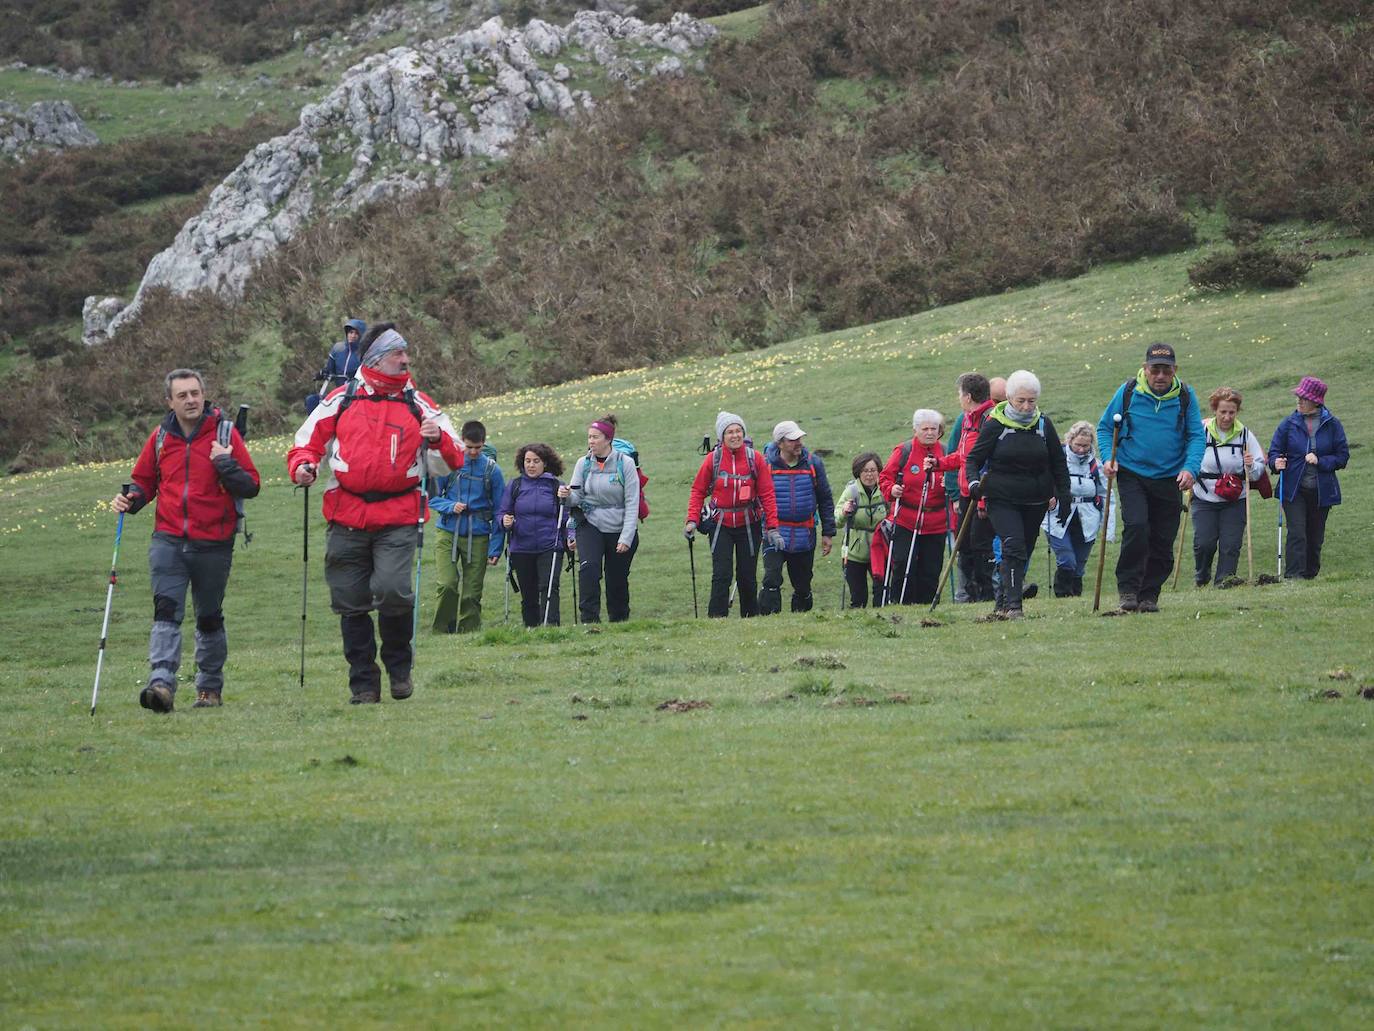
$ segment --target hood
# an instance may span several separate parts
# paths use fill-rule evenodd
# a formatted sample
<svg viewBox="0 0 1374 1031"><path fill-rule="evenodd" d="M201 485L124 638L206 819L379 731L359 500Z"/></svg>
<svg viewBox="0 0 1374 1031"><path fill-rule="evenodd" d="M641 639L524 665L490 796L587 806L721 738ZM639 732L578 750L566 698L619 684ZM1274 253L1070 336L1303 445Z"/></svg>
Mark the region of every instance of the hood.
<svg viewBox="0 0 1374 1031"><path fill-rule="evenodd" d="M366 324L363 320L357 319L349 319L344 322L342 327L344 331L351 328L358 332L360 341L362 337L366 334L367 328Z"/></svg>

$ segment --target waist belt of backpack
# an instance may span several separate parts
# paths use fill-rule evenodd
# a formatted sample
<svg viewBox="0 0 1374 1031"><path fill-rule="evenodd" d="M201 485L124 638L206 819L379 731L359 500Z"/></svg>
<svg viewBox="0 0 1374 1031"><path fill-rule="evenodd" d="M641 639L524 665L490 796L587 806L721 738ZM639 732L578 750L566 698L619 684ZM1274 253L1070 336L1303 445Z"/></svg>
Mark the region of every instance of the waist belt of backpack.
<svg viewBox="0 0 1374 1031"><path fill-rule="evenodd" d="M730 506L724 506L716 504L715 508L717 512L740 512L750 510L755 507L754 502L750 501L743 504Z"/></svg>
<svg viewBox="0 0 1374 1031"><path fill-rule="evenodd" d="M784 520L779 518L778 522L779 526L802 528L808 528L814 526L814 518L802 521Z"/></svg>
<svg viewBox="0 0 1374 1031"><path fill-rule="evenodd" d="M418 484L407 489L393 492L379 491L355 492L339 484L339 489L354 496L361 498L368 503L375 503L412 494L418 492Z"/></svg>

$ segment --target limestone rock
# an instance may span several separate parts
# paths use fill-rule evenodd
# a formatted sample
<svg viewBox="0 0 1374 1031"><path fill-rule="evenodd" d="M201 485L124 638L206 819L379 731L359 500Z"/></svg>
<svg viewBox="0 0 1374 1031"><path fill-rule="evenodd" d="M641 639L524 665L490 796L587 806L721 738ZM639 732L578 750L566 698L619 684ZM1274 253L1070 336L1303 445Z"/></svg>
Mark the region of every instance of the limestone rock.
<svg viewBox="0 0 1374 1031"><path fill-rule="evenodd" d="M125 306L125 302L120 298L111 296L101 298L93 296L86 298L83 307L83 342L88 345L95 345L105 342L109 337L109 324Z"/></svg>
<svg viewBox="0 0 1374 1031"><path fill-rule="evenodd" d="M38 101L25 109L0 100L0 157L22 160L27 156L43 151L56 151L74 147L94 146L100 141L79 116L69 101Z"/></svg>
<svg viewBox="0 0 1374 1031"><path fill-rule="evenodd" d="M449 164L468 157L503 158L540 110L565 119L595 106L589 91L571 88L577 77L564 65L541 66L571 46L581 47L611 77L635 83L654 75L683 75L681 56L708 44L717 30L680 13L665 25L648 24L612 11L581 11L564 27L535 19L523 28L509 28L496 16L464 32L375 54L350 68L327 97L303 108L294 131L257 146L212 194L205 209L185 224L170 247L153 258L133 300L104 327L110 336L138 311L144 291L161 285L180 295L207 288L224 297L240 297L258 262L296 235L310 218L348 210L448 182ZM447 15L447 3L428 4L431 16ZM665 54L655 65L641 58L647 49Z"/></svg>

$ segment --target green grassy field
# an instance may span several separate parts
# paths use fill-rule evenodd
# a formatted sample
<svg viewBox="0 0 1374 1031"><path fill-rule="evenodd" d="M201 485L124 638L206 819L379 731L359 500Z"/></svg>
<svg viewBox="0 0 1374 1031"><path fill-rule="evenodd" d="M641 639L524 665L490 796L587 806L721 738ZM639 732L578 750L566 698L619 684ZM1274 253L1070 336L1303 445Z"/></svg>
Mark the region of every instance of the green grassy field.
<svg viewBox="0 0 1374 1031"><path fill-rule="evenodd" d="M1306 285L1286 293L1199 296L1185 286L1191 253L1104 269L1086 277L760 351L491 398L450 414L485 419L504 461L531 438L575 456L589 418L613 408L645 457L653 506L631 582L635 620L624 626L527 632L503 623L499 577L488 580L487 630L473 638L422 638L412 701L350 709L336 625L324 599L318 497L312 497L307 687L298 687L302 499L285 482L282 438L251 442L266 486L249 511L255 542L238 554L226 604L231 658L224 709L156 717L136 706L151 611L144 553L150 514L128 520L99 713L87 716L114 519L102 505L126 475L126 465L74 467L0 481L0 673L6 716L0 729L0 1014L7 1025L45 1027L496 1025L1367 1026L1374 1017L1374 869L1368 777L1374 648L1360 627L1374 602L1368 546L1374 497L1359 445L1374 429L1354 389L1372 366L1368 255L1317 263ZM1242 418L1267 439L1301 373L1323 375L1355 449L1318 582L1166 594L1158 617L1095 618L1088 600L1033 600L1022 624L976 624L981 607L943 605L932 627L917 612L838 614L838 555L818 563L817 612L744 622L694 622L681 522L698 443L721 406L743 414L758 439L780 418L798 418L842 486L851 454L903 440L915 406L950 411L957 372L1036 370L1054 421L1094 417L1153 338L1178 344L1184 377L1204 393L1225 382L1246 392ZM1273 572L1274 507L1256 509L1255 572ZM670 698L711 703L683 714L656 708Z"/></svg>

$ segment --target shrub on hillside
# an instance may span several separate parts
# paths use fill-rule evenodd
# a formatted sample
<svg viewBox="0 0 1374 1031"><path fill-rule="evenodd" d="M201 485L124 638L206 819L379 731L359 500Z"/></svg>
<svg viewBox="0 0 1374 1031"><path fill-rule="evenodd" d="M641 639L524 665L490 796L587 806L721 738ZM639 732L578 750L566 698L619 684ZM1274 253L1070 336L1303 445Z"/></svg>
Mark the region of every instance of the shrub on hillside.
<svg viewBox="0 0 1374 1031"><path fill-rule="evenodd" d="M1186 216L1176 210L1129 210L1110 215L1094 222L1084 236L1082 246L1084 258L1093 262L1120 261L1167 253L1188 248L1196 242L1196 231Z"/></svg>
<svg viewBox="0 0 1374 1031"><path fill-rule="evenodd" d="M1216 291L1246 288L1284 288L1298 285L1312 266L1312 257L1296 252L1280 252L1266 245L1249 245L1230 251L1213 252L1188 268L1189 281L1197 288Z"/></svg>

